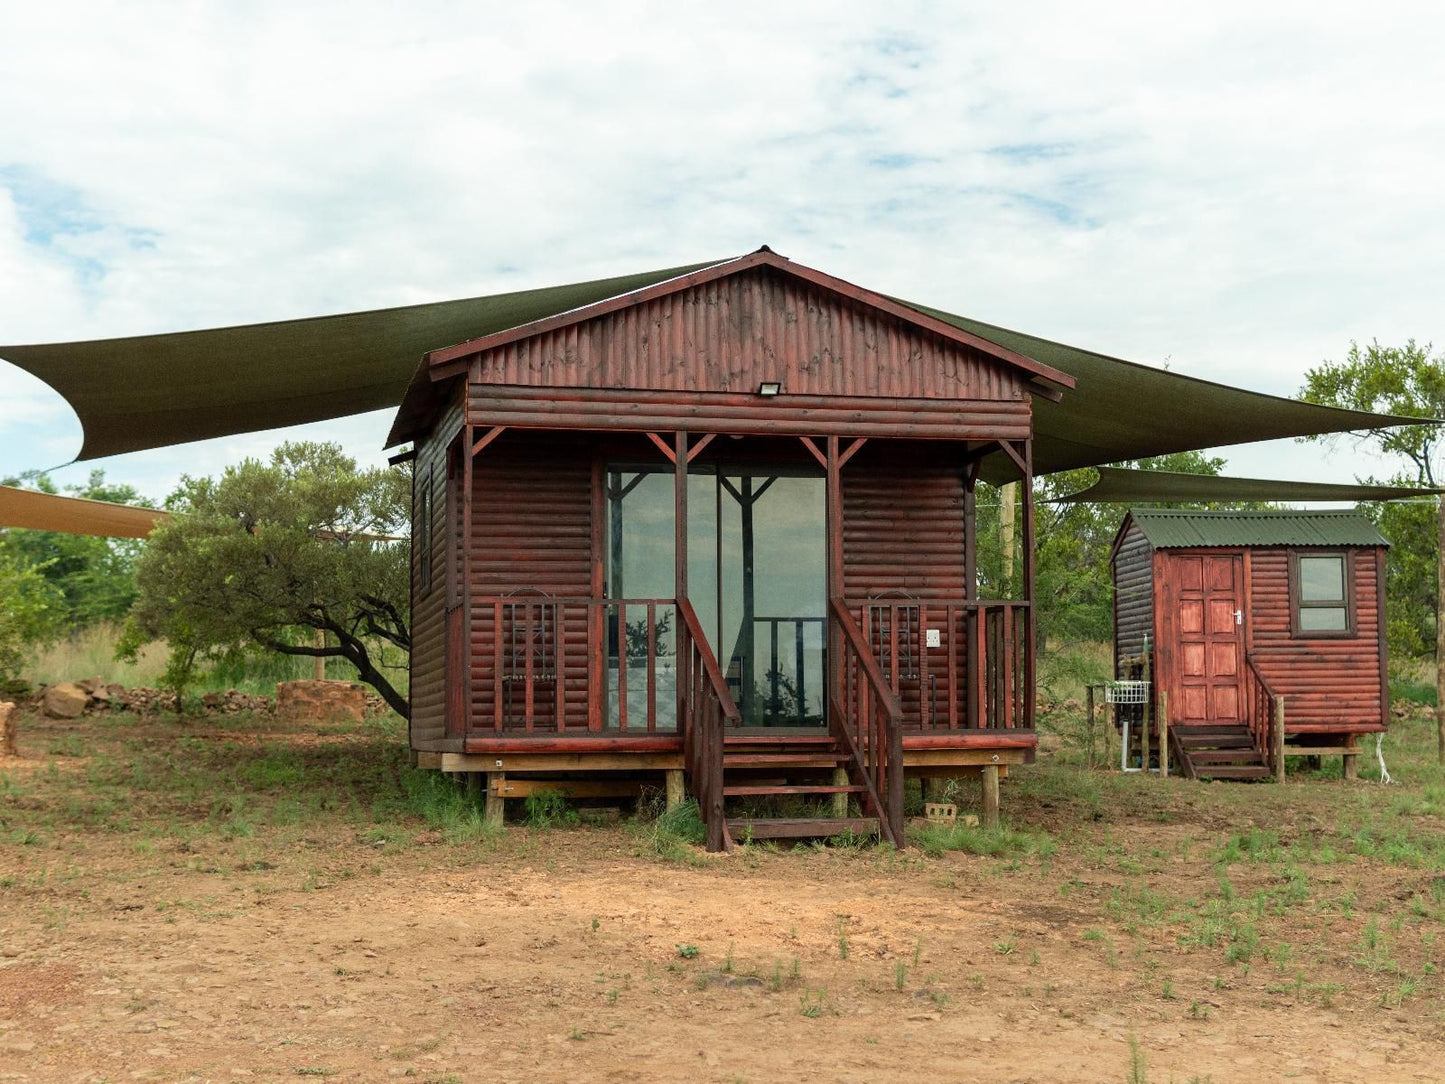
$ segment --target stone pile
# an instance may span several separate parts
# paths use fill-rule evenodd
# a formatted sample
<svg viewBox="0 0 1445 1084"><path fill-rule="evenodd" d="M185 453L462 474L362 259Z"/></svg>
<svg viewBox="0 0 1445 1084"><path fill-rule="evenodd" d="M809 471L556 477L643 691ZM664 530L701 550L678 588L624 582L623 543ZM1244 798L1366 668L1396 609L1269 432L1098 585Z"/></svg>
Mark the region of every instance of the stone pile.
<svg viewBox="0 0 1445 1084"><path fill-rule="evenodd" d="M386 713L389 709L384 700L367 687L357 682L310 680L278 683L276 697L250 694L233 689L202 694L199 712L205 716L276 712L288 718L315 721L342 719L360 720ZM75 719L85 715L127 712L143 715L174 711L177 707L173 691L144 686L130 687L90 678L41 687L27 702L29 707L55 719Z"/></svg>

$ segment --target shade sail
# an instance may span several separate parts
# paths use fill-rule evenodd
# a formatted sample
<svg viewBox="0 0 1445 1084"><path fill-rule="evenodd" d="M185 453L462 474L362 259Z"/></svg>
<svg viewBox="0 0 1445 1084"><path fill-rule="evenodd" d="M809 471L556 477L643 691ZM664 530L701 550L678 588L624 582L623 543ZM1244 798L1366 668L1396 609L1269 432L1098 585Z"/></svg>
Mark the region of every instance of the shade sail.
<svg viewBox="0 0 1445 1084"><path fill-rule="evenodd" d="M712 265L705 263L552 288L341 315L183 333L57 344L0 347L0 355L43 380L68 400L85 428L81 459L345 416L399 404L424 352L545 318ZM1237 389L1113 358L908 302L901 303L1072 375L1079 385L1056 403L1037 398L1034 464L1040 473L1233 443L1421 422L1342 410ZM996 480L1012 476L1007 460L994 456L983 475Z"/></svg>
<svg viewBox="0 0 1445 1084"><path fill-rule="evenodd" d="M158 523L169 521L170 515L165 512L108 502L62 496L0 485L0 528L25 528L104 537L145 538Z"/></svg>
<svg viewBox="0 0 1445 1084"><path fill-rule="evenodd" d="M1110 467L1098 467L1098 482L1087 489L1056 499L1055 503L1116 503L1200 501L1209 502L1294 500L1307 501L1385 501L1436 494L1441 490L1421 487L1401 487L1347 483L1326 483L1250 478L1225 477Z"/></svg>

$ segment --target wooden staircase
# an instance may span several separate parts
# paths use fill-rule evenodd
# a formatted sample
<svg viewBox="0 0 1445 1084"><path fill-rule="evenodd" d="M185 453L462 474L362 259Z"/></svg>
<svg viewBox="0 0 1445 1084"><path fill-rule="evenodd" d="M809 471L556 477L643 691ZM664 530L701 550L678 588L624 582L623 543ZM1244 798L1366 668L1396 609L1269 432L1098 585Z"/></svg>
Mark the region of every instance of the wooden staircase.
<svg viewBox="0 0 1445 1084"><path fill-rule="evenodd" d="M1272 778L1272 770L1261 752L1249 727L1242 725L1175 726L1169 729L1171 744L1182 774L1191 779L1204 778L1246 781Z"/></svg>
<svg viewBox="0 0 1445 1084"><path fill-rule="evenodd" d="M739 730L725 734L723 758L724 781L721 793L725 800L782 798L829 800L831 804L845 806L849 798L866 793L866 786L832 782L836 771L845 767L850 755L839 750L837 742L829 733L807 734ZM876 837L882 830L877 816L850 816L833 810L832 815L800 817L756 817L733 814L725 820L730 839L803 838L831 837L847 833Z"/></svg>

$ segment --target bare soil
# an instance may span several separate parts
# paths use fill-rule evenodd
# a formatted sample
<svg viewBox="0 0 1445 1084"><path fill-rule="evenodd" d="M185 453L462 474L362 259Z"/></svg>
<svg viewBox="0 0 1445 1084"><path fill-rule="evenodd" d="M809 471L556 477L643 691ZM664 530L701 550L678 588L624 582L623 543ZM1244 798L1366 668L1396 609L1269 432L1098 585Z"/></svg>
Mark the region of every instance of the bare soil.
<svg viewBox="0 0 1445 1084"><path fill-rule="evenodd" d="M1215 849L1244 823L1268 824L1286 848L1338 836L1337 810L1372 800L1366 783L1304 782L1278 788L1109 779L1104 816L1077 792L1010 779L1003 800L1015 825L1050 832L1057 851L986 856L837 848L660 858L641 827L508 828L502 838L452 842L418 815L366 812L359 801L293 818L275 813L294 780L251 799L256 821L243 830L191 797L122 785L177 735L161 723L86 735L85 755L51 755L76 729L31 718L21 730L22 760L0 764L0 1081L198 1080L643 1081L1353 1081L1440 1081L1445 1040L1436 937L1442 926L1434 860L1393 862L1346 853L1220 862ZM234 757L294 741L311 757L376 746L376 734L292 735L272 726L226 733ZM1239 921L1215 944L1202 943L1205 913L1229 913L1235 899L1258 943L1240 951ZM1307 896L1287 906L1280 880L1303 876ZM1416 830L1439 833L1438 814L1414 812Z"/></svg>

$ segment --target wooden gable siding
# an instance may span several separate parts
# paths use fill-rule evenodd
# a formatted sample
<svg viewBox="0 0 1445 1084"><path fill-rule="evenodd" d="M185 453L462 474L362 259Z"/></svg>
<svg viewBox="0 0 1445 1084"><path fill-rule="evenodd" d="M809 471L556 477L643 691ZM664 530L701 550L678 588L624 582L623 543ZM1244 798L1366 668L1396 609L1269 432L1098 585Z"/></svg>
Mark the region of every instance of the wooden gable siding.
<svg viewBox="0 0 1445 1084"><path fill-rule="evenodd" d="M978 350L908 325L896 317L764 266L482 352L473 370L473 379L489 384L550 387L647 389L660 391L753 393L763 381L781 381L789 395L866 396L918 399L1024 400L1026 374Z"/></svg>
<svg viewBox="0 0 1445 1084"><path fill-rule="evenodd" d="M592 465L595 449L590 437L557 434L507 433L478 456L474 468L470 566L473 607L470 662L473 729L491 729L495 717L496 629L495 606L475 600L514 594L521 600L541 594L572 598L592 596ZM559 621L565 631L559 657L565 687L563 699L566 728L587 728L588 655L586 607L562 606ZM534 727L555 731L554 701L551 686L538 699Z"/></svg>
<svg viewBox="0 0 1445 1084"><path fill-rule="evenodd" d="M447 562L449 529L448 514L453 503L447 499L447 448L462 426L462 398L460 394L440 417L431 433L417 444L417 456L413 462L412 537L418 541L411 550L411 624L412 648L409 661L410 735L413 749L436 748L446 737L445 704L448 678L445 661L445 630L447 595ZM429 482L432 504L430 539L420 538L421 491ZM431 589L423 592L421 575L422 545L430 548L433 563Z"/></svg>
<svg viewBox="0 0 1445 1084"><path fill-rule="evenodd" d="M1289 549L1281 548L1251 550L1251 648L1260 669L1277 693L1286 696L1287 732L1383 726L1382 695L1381 613L1376 549L1353 550L1353 569L1356 627L1354 636L1339 638L1292 638L1290 624Z"/></svg>
<svg viewBox="0 0 1445 1084"><path fill-rule="evenodd" d="M966 712L964 612L956 611L951 623L942 605L965 598L965 531L963 466L930 457L915 446L907 452L865 449L842 472L843 516L844 596L855 602L874 598L879 603L915 600L923 606L923 625L942 630L943 649L928 650L928 669L936 684L931 696L923 680L899 681L897 691L904 708L905 726L925 726L929 708L937 725L946 725L950 716L947 692L949 653L954 655L956 699L953 718L962 721ZM921 660L920 629L913 629L906 649ZM854 616L865 629L873 618L856 610Z"/></svg>
<svg viewBox="0 0 1445 1084"><path fill-rule="evenodd" d="M1138 526L1131 522L1117 546L1113 559L1114 607L1114 664L1116 677L1126 677L1121 668L1121 659L1136 657L1143 653L1146 637L1152 645L1155 639L1154 622L1154 585L1152 549Z"/></svg>

